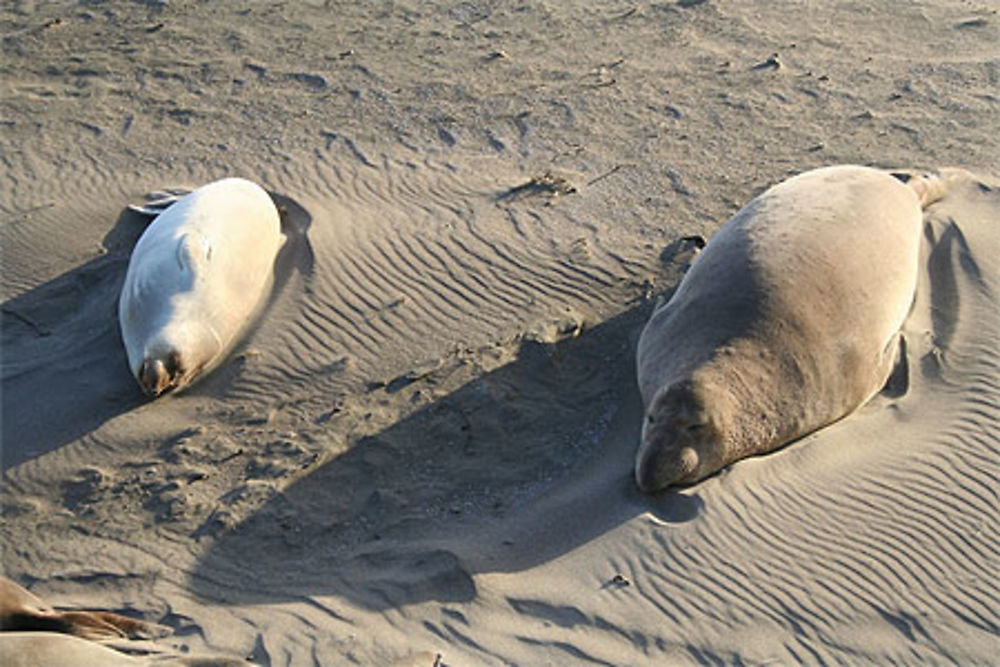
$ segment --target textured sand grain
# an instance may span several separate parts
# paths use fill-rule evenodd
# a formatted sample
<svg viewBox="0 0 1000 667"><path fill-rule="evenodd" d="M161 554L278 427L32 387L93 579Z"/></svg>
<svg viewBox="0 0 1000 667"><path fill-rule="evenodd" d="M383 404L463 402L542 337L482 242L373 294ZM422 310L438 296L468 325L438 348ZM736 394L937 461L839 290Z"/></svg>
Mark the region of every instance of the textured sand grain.
<svg viewBox="0 0 1000 667"><path fill-rule="evenodd" d="M3 572L53 604L131 613L175 629L162 648L247 656L262 664L389 663L398 659L452 664L987 663L999 652L997 482L1000 475L1000 216L997 6L986 2L749 4L709 1L673 3L244 3L18 2L0 11L4 55L0 80L2 305ZM908 377L854 416L769 456L744 461L695 487L656 498L641 497L630 478L641 415L634 374L634 343L656 296L673 289L692 256L683 236L710 233L753 195L794 173L839 162L916 169L961 164L973 173L927 212L918 299L906 327ZM144 223L124 208L155 188L198 185L227 175L250 177L276 195L294 232L277 263L277 289L260 322L228 362L186 394L148 403L129 376L114 311L130 250Z"/></svg>

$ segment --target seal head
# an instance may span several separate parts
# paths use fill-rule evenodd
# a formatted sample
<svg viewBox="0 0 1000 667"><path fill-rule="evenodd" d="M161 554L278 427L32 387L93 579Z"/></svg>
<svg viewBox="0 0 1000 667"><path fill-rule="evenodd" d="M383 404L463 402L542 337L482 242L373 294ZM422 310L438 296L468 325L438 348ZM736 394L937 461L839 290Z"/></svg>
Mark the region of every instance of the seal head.
<svg viewBox="0 0 1000 667"><path fill-rule="evenodd" d="M180 318L165 328L144 348L136 351L135 357L130 359L130 366L143 392L153 398L183 389L194 382L202 373L210 368L204 360L217 360L221 358L222 343L210 323L186 318Z"/></svg>
<svg viewBox="0 0 1000 667"><path fill-rule="evenodd" d="M723 449L723 426L718 411L707 405L694 382L689 379L669 385L657 393L647 409L642 430L642 439L636 460L635 475L637 484L643 492L654 493L674 484L692 483L718 469Z"/></svg>

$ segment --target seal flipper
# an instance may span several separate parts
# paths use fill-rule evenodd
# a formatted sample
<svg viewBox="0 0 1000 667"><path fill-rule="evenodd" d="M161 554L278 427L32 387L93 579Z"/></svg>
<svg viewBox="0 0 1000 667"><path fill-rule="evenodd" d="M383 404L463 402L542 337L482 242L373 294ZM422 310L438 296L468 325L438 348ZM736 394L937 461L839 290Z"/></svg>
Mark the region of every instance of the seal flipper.
<svg viewBox="0 0 1000 667"><path fill-rule="evenodd" d="M311 225L312 217L304 207L292 198L269 190L268 193L279 214L282 238L280 252L276 263L275 274L276 278L275 293L279 292L288 274L293 268L308 278L313 274L314 254L308 236L308 231Z"/></svg>
<svg viewBox="0 0 1000 667"><path fill-rule="evenodd" d="M947 178L941 174L935 174L901 170L888 172L891 176L910 187L916 195L920 203L921 208L925 209L945 196L947 192Z"/></svg>
<svg viewBox="0 0 1000 667"><path fill-rule="evenodd" d="M98 611L64 611L53 614L53 621L61 623L63 627L59 631L86 639L97 641L122 638L137 639L149 639L169 635L169 629L164 626L135 619L110 612Z"/></svg>
<svg viewBox="0 0 1000 667"><path fill-rule="evenodd" d="M151 192L146 195L146 202L142 204L128 205L128 209L139 214L154 217L159 215L176 202L191 192L191 190L182 188L172 188L159 191Z"/></svg>
<svg viewBox="0 0 1000 667"><path fill-rule="evenodd" d="M75 610L59 611L10 579L0 576L0 630L7 632L52 632L65 633L92 640L104 640L130 637L141 638L151 638L169 634L169 629L164 626L105 611L91 611Z"/></svg>
<svg viewBox="0 0 1000 667"><path fill-rule="evenodd" d="M199 268L204 266L211 260L212 248L209 238L192 231L183 235L178 242L176 256L178 264L182 270L195 271Z"/></svg>

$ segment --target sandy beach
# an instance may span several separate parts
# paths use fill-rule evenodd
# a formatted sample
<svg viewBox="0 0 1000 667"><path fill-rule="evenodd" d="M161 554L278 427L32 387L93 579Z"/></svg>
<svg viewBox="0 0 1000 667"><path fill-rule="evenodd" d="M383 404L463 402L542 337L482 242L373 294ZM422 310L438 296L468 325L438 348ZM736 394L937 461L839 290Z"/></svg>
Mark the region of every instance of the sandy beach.
<svg viewBox="0 0 1000 667"><path fill-rule="evenodd" d="M630 1L254 2L22 0L0 8L0 246L2 250L2 463L0 572L56 607L108 610L172 629L135 652L225 655L263 665L531 665L996 664L1000 641L1000 5L993 1L849 2ZM926 210L916 302L906 324L904 377L850 417L769 455L744 460L699 484L648 497L637 490L632 470L643 415L635 371L635 344L657 298L670 295L695 255L692 235L707 237L755 195L796 173L836 163L912 169L963 168L944 198ZM116 309L130 253L149 220L127 209L157 189L194 186L237 175L265 186L283 210L287 241L277 257L274 291L257 323L224 364L188 391L151 401L142 394L126 363Z"/></svg>

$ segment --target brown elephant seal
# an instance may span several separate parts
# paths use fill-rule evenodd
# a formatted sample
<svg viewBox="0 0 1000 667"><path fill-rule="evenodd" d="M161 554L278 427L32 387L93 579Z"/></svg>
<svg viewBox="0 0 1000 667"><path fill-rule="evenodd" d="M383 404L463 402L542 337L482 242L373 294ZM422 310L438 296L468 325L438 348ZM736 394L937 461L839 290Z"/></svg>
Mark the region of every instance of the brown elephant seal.
<svg viewBox="0 0 1000 667"><path fill-rule="evenodd" d="M0 631L45 631L65 633L93 640L101 640L134 637L151 637L163 633L164 628L114 613L98 611L57 611L33 594L9 579L0 576Z"/></svg>
<svg viewBox="0 0 1000 667"><path fill-rule="evenodd" d="M843 417L866 402L885 385L897 357L898 333L915 297L923 208L944 195L944 182L935 176L888 172L857 166L836 166L803 173L767 190L727 221L707 244L667 303L656 308L640 337L637 353L638 383L646 412L635 467L636 484L645 492L654 492L675 484L696 482L737 460L775 449Z"/></svg>
<svg viewBox="0 0 1000 667"><path fill-rule="evenodd" d="M155 218L139 239L131 255L119 302L119 322L130 368L145 392L154 397L168 391L182 389L222 361L259 310L270 291L276 257L284 241L279 213L269 194L257 184L238 178L228 178L204 186L178 199Z"/></svg>

